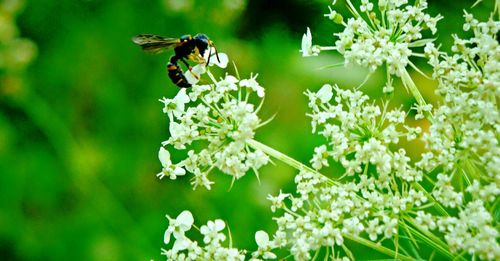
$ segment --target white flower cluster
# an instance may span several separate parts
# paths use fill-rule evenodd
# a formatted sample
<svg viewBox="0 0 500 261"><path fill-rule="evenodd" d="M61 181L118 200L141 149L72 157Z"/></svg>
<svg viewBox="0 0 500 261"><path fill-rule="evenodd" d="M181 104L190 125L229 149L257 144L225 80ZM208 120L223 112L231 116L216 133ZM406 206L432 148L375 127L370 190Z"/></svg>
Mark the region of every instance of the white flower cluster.
<svg viewBox="0 0 500 261"><path fill-rule="evenodd" d="M497 35L500 31L500 22L490 19L486 22L480 22L466 11L465 16L464 31L473 31L473 37L464 40L454 35L453 56L442 54L439 59L430 59L429 63L434 67L434 76L439 82L436 94L442 97L442 102L433 110L434 120L427 133L422 136L429 150L418 164L428 171L440 169L432 194L443 206L460 209L458 217L435 218L440 225L439 230L445 234L445 239L451 250L455 252L466 251L483 259L500 260L500 246L498 242L499 234L486 207L495 202L500 194L500 151L498 136L500 129L500 116L497 103L500 96L500 46ZM430 42L426 47L426 52L430 58L439 51ZM453 184L460 180L466 180L466 189L461 189Z"/></svg>
<svg viewBox="0 0 500 261"><path fill-rule="evenodd" d="M437 222L438 231L444 234L446 240L451 251L456 253L465 250L468 254L477 256L481 259L486 260L500 260L500 247L498 243L499 232L493 225L493 219L491 215L484 206L484 202L479 200L470 202L459 212L457 217L440 217Z"/></svg>
<svg viewBox="0 0 500 261"><path fill-rule="evenodd" d="M309 98L309 106L312 110L312 114L308 114L312 119L313 133L320 126L319 133L325 137L328 143L317 147L311 163L314 168L319 170L324 166L329 166L329 159L338 162L346 169L345 175L351 176L355 174L363 176L368 175L370 166L375 167L377 175L370 177L375 183L371 184L383 189L391 189L395 184L394 176L406 182L422 181L422 172L417 170L409 164L410 160L403 148L393 152L389 147L398 143L401 137L405 137L408 142L418 137L421 132L420 127L412 127L404 124L406 113L399 109L387 110L387 103L381 108L373 103L368 103L369 97L358 91L344 90L338 87L326 84L316 93L307 90L306 94Z"/></svg>
<svg viewBox="0 0 500 261"><path fill-rule="evenodd" d="M282 246L289 244L293 255L300 259L310 258L310 252L324 246L342 246L342 236L355 236L366 237L372 241L393 237L401 232L399 226L413 226L424 233L431 231L437 235L432 239L448 247L450 254L444 250L443 255L466 253L471 256L489 260L500 260L499 234L493 214L500 191L500 149L499 145L500 117L497 103L500 96L500 45L498 41L500 23L491 17L487 22L480 22L466 11L464 29L473 33L472 38L464 39L454 36L453 55L440 52L430 40L422 40L421 30L428 28L435 34L435 24L441 17L432 17L422 12L427 6L426 1L415 1L415 6L407 5L407 1L378 1L379 12L373 12L375 5L367 0L362 0L359 14L349 0L348 7L355 17L348 20L335 48L344 55L347 63L353 62L374 69L386 62L389 73L401 76L406 87L412 81L408 75L399 75L410 62L408 58L414 54L409 48L425 46L424 53L417 56L426 57L434 68L433 77L439 82L436 94L443 99L437 106L426 104L419 94L412 92L418 102L413 108L416 112L415 120L427 117L431 124L428 131L423 133L419 127L412 127L406 124L406 112L396 109L388 110L388 102L379 107L360 91L343 90L337 86L325 85L317 92L307 91L313 132L323 135L327 142L315 148L311 164L314 169L319 170L334 162L341 164L345 171L340 184L311 173L302 173L296 178L299 197L281 193L279 197L271 197L272 210L283 209L285 214L277 219L279 229L274 238L283 238ZM425 142L427 149L418 162L410 159L403 148L396 149L402 136L409 141L419 139ZM430 180L432 191L428 193L420 184ZM339 14L332 10L328 17L339 22ZM303 50L311 38L309 30L302 43ZM389 77L385 89L392 89L392 83ZM307 238L313 238L310 244L303 244ZM290 199L290 207L286 206L284 199ZM322 47L316 47L316 56ZM334 220L324 219L325 214ZM342 204L347 204L345 214Z"/></svg>
<svg viewBox="0 0 500 261"><path fill-rule="evenodd" d="M370 240L380 242L385 239L390 239L398 232L398 222L403 214L416 206L420 206L426 199L422 193L414 190L400 194L378 192L374 190L376 182L371 178L367 179L366 176L359 182L334 183L330 180L316 173L304 171L298 174L295 179L298 195L284 194L274 197L269 197L273 202L274 210L282 210L283 215L275 218L278 228L273 238L277 246L289 248L295 260L308 260L312 258L311 253L318 253L323 247L327 253L331 249L330 257L342 258L338 255L347 249L344 240L363 236L367 236Z"/></svg>
<svg viewBox="0 0 500 261"><path fill-rule="evenodd" d="M264 124L257 115L259 109L249 102L250 93L255 93L260 98L264 98L264 88L257 83L256 76L241 80L228 74L217 82L209 72L214 84L198 85L193 85L188 94L187 89L180 89L177 95L172 99L163 98L164 110L170 120L169 130L170 138L162 143L163 146L172 146L178 150L183 150L194 143L202 144L201 150L190 149L187 153L187 157L176 164L172 163L169 152L162 147L159 152L159 157L163 167L162 171L158 174L158 178L169 177L173 179L180 175L184 175L187 171L193 174L192 183L194 188L202 186L210 190L213 182L208 179L208 175L215 167L236 179L242 178L251 168L258 175L258 169L268 163L269 157L259 150L251 150L246 142L254 137L256 129Z"/></svg>
<svg viewBox="0 0 500 261"><path fill-rule="evenodd" d="M347 64L356 63L374 70L385 64L389 75L383 92L392 92L392 75L400 76L403 83L418 102L410 109L416 111L415 120L425 119L429 127L422 129L409 123L406 111L389 107L389 101L378 104L357 89L345 90L336 85L325 84L316 92L306 91L313 132L323 136L327 142L315 148L310 168L254 140L255 129L263 124L256 114L259 109L248 102L248 91L262 98L265 90L253 78L241 80L229 75L211 85L194 85L189 94L183 88L175 98L162 100L170 120L171 137L163 144L182 150L196 141L207 145L200 150L189 150L185 159L174 165L167 150L161 148L159 154L163 167L160 177L168 176L172 179L189 171L194 174L193 186L211 187L207 175L212 169L217 168L237 179L251 169L255 171L269 161L268 154L300 170L295 178L296 192L269 196L271 211L276 213L277 229L271 238L261 230L254 235L259 249L250 254L253 260L278 258L272 250L286 247L295 260L327 259L340 260L356 259L350 248L353 241L400 260L428 259L432 258L500 260L498 219L500 187L500 149L499 145L500 119L498 104L500 93L500 23L493 14L488 21L482 23L466 12L463 30L472 32L472 38L462 39L455 35L452 56L439 51L430 39L424 39L422 31L428 29L434 34L439 16L433 17L423 12L427 7L426 0L416 0L412 6L407 0L360 0L359 11L347 0L348 7L354 17L343 23L343 17L333 9L327 16L335 22L345 26L345 30L337 35L339 39L333 47L312 46L312 36L309 28L302 40L302 56L316 56L323 50L337 50L345 56ZM171 249L162 251L169 259L240 260L246 258L247 251L223 247L225 223L220 220L210 221L200 228L204 246L187 238L184 233L191 228L193 221L191 214L185 211L174 220L169 218L170 224L165 234L165 243L170 244L171 234L175 239ZM418 70L409 60L411 56L425 57L434 69L433 78L439 83L435 93L439 98L438 104L427 104L406 69L408 64ZM426 144L419 159L410 159L402 145L420 142ZM331 164L340 165L342 170L335 180L318 172ZM424 54L412 52L413 47L424 47Z"/></svg>
<svg viewBox="0 0 500 261"><path fill-rule="evenodd" d="M172 246L168 249L162 249L162 255L166 256L166 260L225 260L229 261L236 260L245 260L246 250L241 250L231 247L232 243L229 241L229 247L222 246L227 237L223 232L226 226L223 220L217 219L213 221L208 221L207 224L200 226L199 231L203 238L203 243L191 240L186 234L193 227L194 219L190 211L185 210L174 219L166 215L169 221L169 225L166 230L164 236L164 243ZM267 233L263 231L258 231L255 235L255 240L259 249L252 253L252 260L274 259L277 256L269 250L273 248L273 242L269 242L269 237ZM174 236L174 241L171 245L171 237Z"/></svg>
<svg viewBox="0 0 500 261"><path fill-rule="evenodd" d="M368 103L369 97L358 91L344 90L338 87L326 84L317 92L306 91L312 113L308 115L312 118L313 132L318 132L326 138L327 143L316 148L311 163L314 168L319 170L333 161L340 163L345 170L343 183L332 181L316 173L303 171L296 178L298 196L280 193L277 197L269 197L272 203L271 210L283 209L284 214L276 219L278 230L273 237L277 245L282 247L287 246L296 260L306 260L311 258L311 252L319 252L323 248L336 250L337 255L330 256L340 258L342 253L348 249L344 242L344 238L365 237L372 241L380 242L385 239L392 239L398 232L399 221L406 215L424 207L428 200L425 194L411 185L415 182L422 181L423 173L412 165L404 149L394 151L390 148L396 146L402 136L411 141L420 136L421 128L404 125L406 113L398 109L388 110L385 103L382 108L372 103ZM289 204L285 204L285 200L289 200Z"/></svg>
<svg viewBox="0 0 500 261"><path fill-rule="evenodd" d="M320 50L336 50L344 55L346 65L355 64L368 68L372 71L385 64L389 73L400 77L401 72L409 65L413 66L409 57L419 55L413 52L411 48L420 47L434 39L423 39L422 31L429 30L434 34L436 33L436 24L443 17L439 16L432 17L424 12L427 7L427 0L415 1L414 5L409 5L407 0L381 0L375 4L368 0L362 0L358 11L350 0L347 0L349 10L353 16L345 22L338 12L330 8L330 13L325 15L336 23L341 24L346 28L341 32L335 34L338 38L333 47L320 47L311 45L312 38L309 29L302 41L302 52L304 56L318 54ZM375 6L379 7L377 11L373 10Z"/></svg>
<svg viewBox="0 0 500 261"><path fill-rule="evenodd" d="M461 164L463 169L468 169L467 164L471 164L476 168L484 170L484 178L500 185L500 149L497 136L500 129L500 117L496 100L500 95L500 45L497 39L497 35L500 30L500 22L491 20L487 22L479 22L466 12L464 28L473 31L474 36L466 41L455 36L453 49L456 53L452 56L443 55L441 60L430 60L434 68L434 77L439 80L438 88L435 93L443 98L443 102L434 110L435 120L428 135L423 136L433 153L432 157L428 157L422 164L431 167L435 166L437 162L441 163L446 171L451 171ZM425 50L429 53L437 52L433 44L428 44ZM476 174L468 173L473 178Z"/></svg>

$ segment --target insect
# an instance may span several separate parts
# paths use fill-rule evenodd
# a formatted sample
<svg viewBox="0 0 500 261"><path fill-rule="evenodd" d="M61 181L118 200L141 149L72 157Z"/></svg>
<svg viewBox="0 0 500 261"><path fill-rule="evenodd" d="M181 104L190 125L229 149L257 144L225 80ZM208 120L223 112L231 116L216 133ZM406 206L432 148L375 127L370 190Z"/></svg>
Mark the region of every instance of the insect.
<svg viewBox="0 0 500 261"><path fill-rule="evenodd" d="M146 52L156 54L173 48L175 54L171 56L167 67L169 77L178 87L185 88L191 87L178 63L179 59L190 70L192 68L186 60L196 62L201 64L205 62L203 55L208 47L209 54L206 62L207 66L210 60L212 48L210 47L214 47L217 60L220 61L217 51L212 41L204 34L197 34L193 37L190 35L185 35L179 38L171 38L148 34L141 34L132 38L132 41L140 46Z"/></svg>

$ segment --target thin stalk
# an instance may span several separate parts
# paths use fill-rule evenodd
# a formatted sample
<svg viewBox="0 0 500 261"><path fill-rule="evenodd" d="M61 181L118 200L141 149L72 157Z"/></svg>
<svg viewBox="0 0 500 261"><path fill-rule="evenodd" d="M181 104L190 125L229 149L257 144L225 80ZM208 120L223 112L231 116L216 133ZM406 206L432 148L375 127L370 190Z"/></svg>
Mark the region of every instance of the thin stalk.
<svg viewBox="0 0 500 261"><path fill-rule="evenodd" d="M337 47L331 46L319 46L319 49L322 51L324 51L337 50Z"/></svg>
<svg viewBox="0 0 500 261"><path fill-rule="evenodd" d="M427 104L425 100L418 89L413 80L406 69L402 69L401 71L400 69L401 75L401 79L404 85L410 92L416 100L419 105L423 107L423 106L427 105ZM426 118L432 123L433 123L433 117L431 113L427 111L425 113Z"/></svg>
<svg viewBox="0 0 500 261"><path fill-rule="evenodd" d="M447 244L435 235L417 225L413 219L409 217L404 217L405 221L413 226L407 226L411 233L421 240L426 242L430 246L434 249L450 259L457 260L466 260L465 258L458 256L453 255L449 250Z"/></svg>
<svg viewBox="0 0 500 261"><path fill-rule="evenodd" d="M269 155L283 162L300 171L305 171L314 173L318 175L320 175L327 178L324 174L322 174L308 166L292 158L287 155L280 152L270 147L255 140L251 139L246 142L252 148L260 150L268 155Z"/></svg>
<svg viewBox="0 0 500 261"><path fill-rule="evenodd" d="M357 236L351 235L344 235L344 237L350 240L373 249L379 252L387 255L392 257L396 257L397 254L397 260L404 260L402 261L409 260L415 260L414 258L403 255L383 246L366 239Z"/></svg>
<svg viewBox="0 0 500 261"><path fill-rule="evenodd" d="M423 106L428 105L427 104L425 100L419 91L413 80L406 69L402 69L404 70L401 70L401 78L404 85L412 94L416 100L419 105L423 107ZM430 200L431 200L436 203L436 207L440 213L441 212L444 215L449 216L445 209L433 198L431 194L426 191L420 184L416 183L416 187L430 198ZM427 111L425 111L425 115L428 120L432 123L433 123L433 117L431 113Z"/></svg>
<svg viewBox="0 0 500 261"><path fill-rule="evenodd" d="M440 203L435 199L434 198L431 193L427 192L423 186L419 183L413 183L416 188L420 191L424 193L425 196L434 203L434 206L440 213L441 214L445 216L450 216L448 213Z"/></svg>

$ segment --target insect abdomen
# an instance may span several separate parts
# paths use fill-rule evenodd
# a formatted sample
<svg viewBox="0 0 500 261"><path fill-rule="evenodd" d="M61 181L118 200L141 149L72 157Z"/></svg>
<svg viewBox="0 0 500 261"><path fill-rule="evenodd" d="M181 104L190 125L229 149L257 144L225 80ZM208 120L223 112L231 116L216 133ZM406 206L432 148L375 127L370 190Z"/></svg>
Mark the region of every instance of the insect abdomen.
<svg viewBox="0 0 500 261"><path fill-rule="evenodd" d="M168 74L169 77L172 81L175 84L179 87L186 88L191 87L191 84L189 84L182 71L179 66L175 63L169 62L167 66Z"/></svg>

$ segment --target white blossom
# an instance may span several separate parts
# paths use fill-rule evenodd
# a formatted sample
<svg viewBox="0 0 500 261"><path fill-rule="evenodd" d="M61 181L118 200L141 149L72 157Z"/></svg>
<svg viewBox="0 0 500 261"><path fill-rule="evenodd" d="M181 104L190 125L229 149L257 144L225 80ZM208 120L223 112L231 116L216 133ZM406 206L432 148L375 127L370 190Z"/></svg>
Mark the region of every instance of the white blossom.
<svg viewBox="0 0 500 261"><path fill-rule="evenodd" d="M186 174L185 170L181 167L177 165L172 163L170 157L170 153L162 147L161 146L159 151L158 156L163 168L161 172L156 175L161 179L166 176L173 180L177 178L177 176L182 176Z"/></svg>
<svg viewBox="0 0 500 261"><path fill-rule="evenodd" d="M173 119L174 114L177 117L181 116L185 111L185 104L189 102L190 100L188 96L186 94L186 89L180 89L176 96L172 99L168 99L164 98L160 100L160 101L164 103L164 107L163 112L168 114L169 117L172 122Z"/></svg>
<svg viewBox="0 0 500 261"><path fill-rule="evenodd" d="M304 57L311 56L316 56L319 54L320 50L317 46L313 46L312 43L312 36L309 28L307 28L307 32L303 35L302 40L301 50L302 54Z"/></svg>
<svg viewBox="0 0 500 261"><path fill-rule="evenodd" d="M255 240L259 249L255 252L251 254L254 259L260 256L264 259L276 259L277 257L275 254L270 251L273 247L273 243L269 240L269 235L264 231L257 231L255 234Z"/></svg>
<svg viewBox="0 0 500 261"><path fill-rule="evenodd" d="M201 226L200 231L200 233L204 235L204 242L208 244L209 243L215 241L224 241L225 239L225 235L221 233L218 232L222 231L225 227L225 223L221 220L217 219L213 221L207 221L209 222L205 225Z"/></svg>
<svg viewBox="0 0 500 261"><path fill-rule="evenodd" d="M178 241L184 244L185 238L185 232L190 230L192 225L193 225L194 219L190 211L185 210L178 215L176 219L172 219L167 215L169 221L169 225L167 229L164 234L164 244L168 244L170 241L172 233L177 242ZM181 248L177 250L182 250Z"/></svg>

